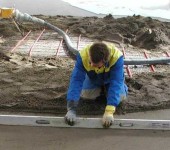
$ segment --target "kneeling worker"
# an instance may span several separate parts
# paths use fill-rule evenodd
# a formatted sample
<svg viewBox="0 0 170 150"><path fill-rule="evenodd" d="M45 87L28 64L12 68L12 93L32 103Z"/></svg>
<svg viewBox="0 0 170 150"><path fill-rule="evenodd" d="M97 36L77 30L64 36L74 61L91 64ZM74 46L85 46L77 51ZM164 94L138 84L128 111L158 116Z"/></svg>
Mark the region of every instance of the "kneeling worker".
<svg viewBox="0 0 170 150"><path fill-rule="evenodd" d="M65 122L70 125L74 125L76 118L76 111L77 107L80 97L90 99L94 99L100 95L101 91L101 87L105 87L106 91L107 103L103 117L102 122L104 127L110 127L114 119L113 115L117 106L118 106L122 98L127 96L127 87L124 81L124 61L122 53L112 44L108 45L102 42L100 43L94 43L81 50L77 57L76 63L71 76L69 88L67 94L67 113L65 117Z"/></svg>

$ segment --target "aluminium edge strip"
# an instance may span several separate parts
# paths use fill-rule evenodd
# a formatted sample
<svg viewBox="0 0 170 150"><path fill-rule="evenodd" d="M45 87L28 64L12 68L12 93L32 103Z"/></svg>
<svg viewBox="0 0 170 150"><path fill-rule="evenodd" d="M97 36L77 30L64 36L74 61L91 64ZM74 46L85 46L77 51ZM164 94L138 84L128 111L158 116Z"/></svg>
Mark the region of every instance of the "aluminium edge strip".
<svg viewBox="0 0 170 150"><path fill-rule="evenodd" d="M66 128L88 128L99 129L103 128L101 118L77 118L76 124L74 126L70 126L64 123L64 117L60 117L42 116L35 116L15 115L0 115L0 125L8 125L27 126L45 126L49 127ZM170 130L170 120L159 120L139 119L115 119L114 123L110 126L110 129L128 129L132 130L134 129L141 130L139 129L146 130L144 129L157 130Z"/></svg>

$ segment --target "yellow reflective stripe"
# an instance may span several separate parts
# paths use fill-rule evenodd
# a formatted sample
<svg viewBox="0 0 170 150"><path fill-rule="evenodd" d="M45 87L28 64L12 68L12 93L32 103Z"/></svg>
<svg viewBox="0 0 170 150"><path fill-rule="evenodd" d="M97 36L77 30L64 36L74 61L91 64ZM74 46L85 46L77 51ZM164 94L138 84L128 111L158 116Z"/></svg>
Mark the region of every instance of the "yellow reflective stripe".
<svg viewBox="0 0 170 150"><path fill-rule="evenodd" d="M121 51L116 48L113 44L109 44L111 45L108 45L110 51L109 62L109 68L108 66L105 70L105 72L109 72L111 67L116 63L119 58L123 55Z"/></svg>
<svg viewBox="0 0 170 150"><path fill-rule="evenodd" d="M99 69L100 68L93 67L90 65L89 50L91 45L89 45L80 51L80 55L82 59L83 64L86 70L89 71L94 70L97 74L102 73L105 71L105 72L109 72L111 67L115 64L120 57L121 55L122 57L122 52L116 48L113 44L111 44L106 46L110 47L109 48L110 53L109 60L109 66L107 67L104 66Z"/></svg>
<svg viewBox="0 0 170 150"><path fill-rule="evenodd" d="M80 51L80 55L82 59L83 64L86 70L88 71L92 70L92 68L90 64L89 51L91 45L89 45Z"/></svg>

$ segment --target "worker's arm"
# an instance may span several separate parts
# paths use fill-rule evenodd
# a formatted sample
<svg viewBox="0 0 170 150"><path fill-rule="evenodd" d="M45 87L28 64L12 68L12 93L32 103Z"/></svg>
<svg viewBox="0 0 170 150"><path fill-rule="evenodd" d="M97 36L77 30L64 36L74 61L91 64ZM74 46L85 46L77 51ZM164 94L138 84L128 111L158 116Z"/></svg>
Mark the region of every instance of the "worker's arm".
<svg viewBox="0 0 170 150"><path fill-rule="evenodd" d="M65 117L65 122L70 125L73 126L76 120L76 111L79 99L80 99L80 96L83 84L85 77L85 71L84 67L82 63L82 60L79 54L78 54L76 63L71 76L70 83L67 95L67 113Z"/></svg>
<svg viewBox="0 0 170 150"><path fill-rule="evenodd" d="M117 107L119 105L120 101L121 91L122 87L124 84L124 63L123 56L121 56L117 61L114 66L113 65L110 71L110 82L108 90L107 101L107 105L111 105Z"/></svg>
<svg viewBox="0 0 170 150"><path fill-rule="evenodd" d="M119 104L120 103L121 89L124 84L124 71L123 66L124 64L123 57L122 55L112 67L110 71L110 82L107 95L107 105L105 109L105 112L103 116L103 124L105 127L109 127L112 123L114 119L113 116L114 113L116 108Z"/></svg>
<svg viewBox="0 0 170 150"><path fill-rule="evenodd" d="M85 73L86 75L85 69L83 65L82 60L79 54L78 54L75 66L71 75L71 77L69 87L67 94L67 101L72 101L70 100L78 101L80 98L80 96L84 80L85 80Z"/></svg>

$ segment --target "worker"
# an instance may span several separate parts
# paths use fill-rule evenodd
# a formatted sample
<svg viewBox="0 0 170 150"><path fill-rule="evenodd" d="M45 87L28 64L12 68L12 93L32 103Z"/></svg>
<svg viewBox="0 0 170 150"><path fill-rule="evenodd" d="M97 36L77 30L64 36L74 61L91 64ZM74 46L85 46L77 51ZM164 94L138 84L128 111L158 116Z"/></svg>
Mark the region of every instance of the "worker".
<svg viewBox="0 0 170 150"><path fill-rule="evenodd" d="M67 94L67 112L65 116L65 122L69 125L73 126L76 121L76 112L78 104L80 98L90 99L94 99L100 96L101 91L101 87L105 87L106 91L106 100L107 102L102 120L103 127L110 127L114 120L114 115L116 108L120 104L121 99L126 98L127 94L127 87L124 81L124 60L121 51L116 48L113 44L106 44L102 42L97 42L87 46L79 52L74 68L72 72L69 86Z"/></svg>

